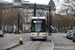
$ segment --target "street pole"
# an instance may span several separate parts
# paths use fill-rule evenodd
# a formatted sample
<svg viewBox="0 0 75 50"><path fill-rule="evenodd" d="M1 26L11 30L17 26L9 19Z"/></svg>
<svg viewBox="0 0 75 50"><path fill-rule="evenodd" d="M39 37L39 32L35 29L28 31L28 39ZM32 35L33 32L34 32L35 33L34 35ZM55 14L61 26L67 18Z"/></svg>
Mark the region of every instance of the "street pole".
<svg viewBox="0 0 75 50"><path fill-rule="evenodd" d="M18 13L18 35L19 33L20 23L19 25L20 21L20 13ZM22 37L20 37L20 39L19 44L23 44ZM21 31L20 34L21 36Z"/></svg>
<svg viewBox="0 0 75 50"><path fill-rule="evenodd" d="M48 17L49 15L47 11L47 36L48 34L49 29L48 26L49 26L48 23L49 25L48 21Z"/></svg>
<svg viewBox="0 0 75 50"><path fill-rule="evenodd" d="M2 8L1 10L1 14L0 25L0 30L2 30Z"/></svg>
<svg viewBox="0 0 75 50"><path fill-rule="evenodd" d="M51 11L51 7L49 5L49 37L51 35L52 29L51 30L52 20Z"/></svg>
<svg viewBox="0 0 75 50"><path fill-rule="evenodd" d="M36 17L36 2L34 5L34 17Z"/></svg>
<svg viewBox="0 0 75 50"><path fill-rule="evenodd" d="M75 29L75 18L74 20L74 31Z"/></svg>
<svg viewBox="0 0 75 50"><path fill-rule="evenodd" d="M18 35L19 33L19 21L20 13L18 13Z"/></svg>
<svg viewBox="0 0 75 50"><path fill-rule="evenodd" d="M47 27L48 25L48 11L47 13Z"/></svg>

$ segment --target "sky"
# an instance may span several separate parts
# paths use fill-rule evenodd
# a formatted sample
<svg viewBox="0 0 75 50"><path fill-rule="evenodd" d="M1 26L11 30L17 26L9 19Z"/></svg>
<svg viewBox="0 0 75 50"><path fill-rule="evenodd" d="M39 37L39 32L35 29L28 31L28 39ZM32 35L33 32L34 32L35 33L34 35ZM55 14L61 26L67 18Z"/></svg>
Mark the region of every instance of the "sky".
<svg viewBox="0 0 75 50"><path fill-rule="evenodd" d="M50 0L26 0L24 1L28 1L32 3L37 3L44 4L48 4ZM5 1L12 2L12 0L3 0Z"/></svg>

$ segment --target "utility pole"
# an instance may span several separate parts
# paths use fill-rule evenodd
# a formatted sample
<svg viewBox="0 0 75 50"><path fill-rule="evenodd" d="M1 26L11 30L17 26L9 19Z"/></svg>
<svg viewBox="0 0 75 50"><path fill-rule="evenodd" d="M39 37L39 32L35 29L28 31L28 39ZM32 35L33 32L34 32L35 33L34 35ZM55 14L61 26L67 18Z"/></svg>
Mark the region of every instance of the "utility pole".
<svg viewBox="0 0 75 50"><path fill-rule="evenodd" d="M2 10L1 8L1 13L0 24L0 30L2 30Z"/></svg>
<svg viewBox="0 0 75 50"><path fill-rule="evenodd" d="M19 23L20 17L20 13L18 13L18 35L19 33L19 27L20 27Z"/></svg>
<svg viewBox="0 0 75 50"><path fill-rule="evenodd" d="M34 5L34 17L36 17L36 2Z"/></svg>
<svg viewBox="0 0 75 50"><path fill-rule="evenodd" d="M52 27L51 29L52 23L52 19L51 10L51 6L49 6L49 36L50 36L52 32Z"/></svg>
<svg viewBox="0 0 75 50"><path fill-rule="evenodd" d="M49 23L48 21L50 20L48 20L49 18L48 19L49 15L47 11L47 34L48 36L49 27L48 29Z"/></svg>
<svg viewBox="0 0 75 50"><path fill-rule="evenodd" d="M48 26L48 16L49 16L47 11L47 28Z"/></svg>

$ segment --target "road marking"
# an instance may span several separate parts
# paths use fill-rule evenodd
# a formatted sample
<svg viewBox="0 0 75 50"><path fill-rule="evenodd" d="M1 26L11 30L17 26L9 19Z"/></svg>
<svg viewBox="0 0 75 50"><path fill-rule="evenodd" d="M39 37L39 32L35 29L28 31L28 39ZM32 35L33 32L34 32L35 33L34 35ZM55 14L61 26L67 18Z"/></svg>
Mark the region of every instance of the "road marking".
<svg viewBox="0 0 75 50"><path fill-rule="evenodd" d="M51 50L55 49L54 48L54 44L52 39L52 35L51 38L52 45Z"/></svg>

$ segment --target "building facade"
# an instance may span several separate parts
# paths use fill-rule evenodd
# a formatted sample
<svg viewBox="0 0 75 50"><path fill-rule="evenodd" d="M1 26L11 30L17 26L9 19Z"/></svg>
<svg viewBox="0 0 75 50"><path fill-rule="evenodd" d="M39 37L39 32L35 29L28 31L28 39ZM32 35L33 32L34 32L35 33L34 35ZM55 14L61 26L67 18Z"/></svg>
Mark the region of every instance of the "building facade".
<svg viewBox="0 0 75 50"><path fill-rule="evenodd" d="M27 2L29 1L25 2L24 0L24 2L20 0L19 3L21 3L23 7L24 6L28 6L24 8L20 8L24 11L25 15L25 21L24 19L25 23L22 24L22 28L24 28L22 30L23 32L28 31L29 31L29 30L31 27L31 18L34 17L34 9L29 7L32 7L30 6L34 7L33 3ZM49 13L49 10L47 9L45 9L49 6L51 6L51 11L54 17L55 12L56 8L55 10L55 4L53 0L49 0L51 1L48 3L48 6L46 5L41 5L40 3L40 7L38 3L37 5L37 8L41 8L40 9L36 9L36 16L38 17L42 16L41 17L45 16L47 19L47 13ZM17 6L18 1L17 3L18 0L16 1L14 0L14 3L9 3L8 5L10 6L14 6L16 4L17 7L18 5ZM15 29L16 31L17 27L16 25L12 26L13 27L12 31L13 29L13 33ZM8 27L6 26L5 25L6 28L5 29ZM43 6L44 9L42 9Z"/></svg>
<svg viewBox="0 0 75 50"><path fill-rule="evenodd" d="M31 17L34 17L34 9L30 9L26 8L24 9L25 15L26 19L25 17L26 24L25 22L24 26L27 25L28 25L28 31L31 26L30 24L31 22ZM49 13L49 10L40 9L36 9L36 16L38 17L42 16L41 17L45 16L47 19L47 13ZM55 15L55 11L56 9L55 4L53 0L49 0L51 1L47 4L50 6L51 6L51 12L53 16ZM22 29L25 30L25 29L26 28Z"/></svg>

